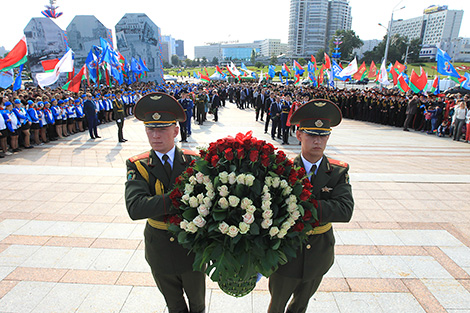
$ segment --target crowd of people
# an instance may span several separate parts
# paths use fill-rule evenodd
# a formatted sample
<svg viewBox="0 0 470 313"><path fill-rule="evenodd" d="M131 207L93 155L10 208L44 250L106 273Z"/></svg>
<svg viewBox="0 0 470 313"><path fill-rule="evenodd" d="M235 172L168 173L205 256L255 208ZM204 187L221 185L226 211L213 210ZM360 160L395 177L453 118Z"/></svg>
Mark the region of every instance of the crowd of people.
<svg viewBox="0 0 470 313"><path fill-rule="evenodd" d="M97 125L116 121L118 128L118 142L128 141L123 136L124 118L132 114L135 103L145 94L157 91L167 93L175 97L183 107L187 115L187 120L180 125L181 141L185 143L192 133L191 126L193 122L202 126L207 119L208 114L212 114L214 123L219 119L219 108L225 106L227 101L234 103L242 110L252 107L255 111L255 120L264 121L264 133L270 133L272 140L282 140L282 144L289 144L289 139L295 127L289 124L289 117L296 109L312 99L328 99L337 104L344 118L352 119L403 128L404 131L415 130L442 137L451 137L455 140L470 141L470 97L466 95L423 94L419 95L406 94L395 90L373 88L364 90L350 89L332 89L324 87L300 86L273 84L212 82L199 84L189 83L158 85L151 83L135 83L129 86L93 88L74 94L61 89L49 89L31 88L16 91L6 90L0 94L0 152L0 158L52 141L89 130L91 139L100 138L96 129Z"/></svg>

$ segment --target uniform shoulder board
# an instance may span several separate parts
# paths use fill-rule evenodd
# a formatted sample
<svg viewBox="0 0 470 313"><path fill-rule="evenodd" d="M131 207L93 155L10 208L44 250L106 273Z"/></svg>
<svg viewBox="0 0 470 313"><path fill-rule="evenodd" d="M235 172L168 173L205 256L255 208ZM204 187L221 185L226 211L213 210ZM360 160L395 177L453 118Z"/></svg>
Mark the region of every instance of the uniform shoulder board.
<svg viewBox="0 0 470 313"><path fill-rule="evenodd" d="M196 157L200 156L199 153L192 150L182 149L182 151L184 155L188 155Z"/></svg>
<svg viewBox="0 0 470 313"><path fill-rule="evenodd" d="M346 168L347 166L348 168L348 163L338 160L334 159L328 158L328 160L330 163L330 164Z"/></svg>
<svg viewBox="0 0 470 313"><path fill-rule="evenodd" d="M129 157L129 161L133 163L139 160L146 159L148 159L150 155L150 151L146 151L148 152L145 152L141 154L134 156L130 158Z"/></svg>

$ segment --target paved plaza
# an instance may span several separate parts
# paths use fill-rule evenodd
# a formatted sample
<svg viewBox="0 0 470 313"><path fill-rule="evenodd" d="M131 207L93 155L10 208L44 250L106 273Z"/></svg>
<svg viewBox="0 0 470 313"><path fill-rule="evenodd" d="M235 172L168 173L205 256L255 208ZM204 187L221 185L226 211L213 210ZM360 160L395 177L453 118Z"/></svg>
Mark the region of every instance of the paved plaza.
<svg viewBox="0 0 470 313"><path fill-rule="evenodd" d="M144 257L143 242L144 221L130 221L124 203L125 159L149 149L143 125L132 117L125 120L124 137L130 141L123 144L117 142L117 127L114 122L99 126L100 140L90 141L87 133L82 133L4 158L0 163L0 312L167 312L163 298L156 287ZM404 132L399 128L348 120L344 120L342 124L333 130L326 153L330 156L349 163L356 208L351 223L334 225L336 237L336 263L323 280L318 293L311 299L308 312L445 312L462 313L470 311L470 144L416 132ZM196 150L219 138L253 130L254 136L272 143L293 157L301 150L294 136L290 138L290 145L280 146L280 140L272 142L270 134L264 134L264 122L255 122L254 109L240 110L230 103L220 111L219 122L206 121L203 126L193 125L193 134L182 147ZM207 313L265 313L269 300L266 279L262 279L250 295L240 298L227 296L207 278Z"/></svg>

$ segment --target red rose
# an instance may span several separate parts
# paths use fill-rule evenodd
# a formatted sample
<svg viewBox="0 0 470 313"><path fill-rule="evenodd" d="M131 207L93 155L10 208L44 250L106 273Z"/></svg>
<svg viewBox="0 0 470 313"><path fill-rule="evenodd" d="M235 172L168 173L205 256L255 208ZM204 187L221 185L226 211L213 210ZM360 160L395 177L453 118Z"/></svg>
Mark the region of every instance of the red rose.
<svg viewBox="0 0 470 313"><path fill-rule="evenodd" d="M249 158L251 162L255 162L258 161L259 153L257 150L252 150L250 153Z"/></svg>
<svg viewBox="0 0 470 313"><path fill-rule="evenodd" d="M303 181L303 185L304 189L306 189L311 190L313 186L311 184L310 180L306 179Z"/></svg>
<svg viewBox="0 0 470 313"><path fill-rule="evenodd" d="M287 160L285 165L288 166L292 166L293 164L292 160L288 159Z"/></svg>
<svg viewBox="0 0 470 313"><path fill-rule="evenodd" d="M176 188L170 193L169 197L173 200L174 199L178 199L182 197L182 195L181 191L177 188Z"/></svg>
<svg viewBox="0 0 470 313"><path fill-rule="evenodd" d="M312 215L311 211L307 210L306 212L305 210L304 216L301 218L305 221L309 221L312 217Z"/></svg>
<svg viewBox="0 0 470 313"><path fill-rule="evenodd" d="M218 139L215 144L217 147L218 152L221 152L225 150L226 148L225 144L225 140L223 139Z"/></svg>
<svg viewBox="0 0 470 313"><path fill-rule="evenodd" d="M214 167L216 167L218 163L219 159L220 158L216 155L214 155L213 157L212 155L211 161L211 165Z"/></svg>
<svg viewBox="0 0 470 313"><path fill-rule="evenodd" d="M266 154L270 155L269 154L273 153L275 149L273 145L269 143L265 144L261 149L262 153Z"/></svg>
<svg viewBox="0 0 470 313"><path fill-rule="evenodd" d="M292 185L294 185L297 181L298 180L296 175L290 175L288 179L289 183Z"/></svg>
<svg viewBox="0 0 470 313"><path fill-rule="evenodd" d="M190 163L190 166L194 166L196 162L197 161L193 159Z"/></svg>
<svg viewBox="0 0 470 313"><path fill-rule="evenodd" d="M237 148L237 155L238 159L243 159L245 156L245 150L243 148L239 148L238 150Z"/></svg>
<svg viewBox="0 0 470 313"><path fill-rule="evenodd" d="M179 216L175 215L169 217L169 223L174 224L178 226L180 225L180 223L182 220Z"/></svg>
<svg viewBox="0 0 470 313"><path fill-rule="evenodd" d="M278 151L277 155L276 156L276 161L275 159L276 164L279 164L285 161L286 157L285 153L282 151Z"/></svg>
<svg viewBox="0 0 470 313"><path fill-rule="evenodd" d="M228 148L224 150L225 156L225 158L229 161L233 160L234 156L233 154L233 150L230 148Z"/></svg>
<svg viewBox="0 0 470 313"><path fill-rule="evenodd" d="M300 178L304 177L306 174L306 172L304 168L302 166L297 172L297 176Z"/></svg>
<svg viewBox="0 0 470 313"><path fill-rule="evenodd" d="M269 166L270 162L270 160L268 156L264 154L262 154L261 157L260 156L262 166L267 167Z"/></svg>
<svg viewBox="0 0 470 313"><path fill-rule="evenodd" d="M210 143L208 149L209 153L216 153L217 148L217 144L215 143Z"/></svg>
<svg viewBox="0 0 470 313"><path fill-rule="evenodd" d="M305 201L309 199L311 195L311 192L307 189L303 189L301 195L299 196L300 200Z"/></svg>
<svg viewBox="0 0 470 313"><path fill-rule="evenodd" d="M281 175L283 173L284 173L285 168L283 166L279 165L276 169L275 172L276 174Z"/></svg>
<svg viewBox="0 0 470 313"><path fill-rule="evenodd" d="M183 179L181 176L178 176L175 181L175 184L179 184L182 183Z"/></svg>
<svg viewBox="0 0 470 313"><path fill-rule="evenodd" d="M310 199L310 202L315 206L313 207L318 208L318 202L315 198L311 198L313 199Z"/></svg>
<svg viewBox="0 0 470 313"><path fill-rule="evenodd" d="M300 222L297 222L293 227L293 231L297 232L301 232L304 228L304 224Z"/></svg>
<svg viewBox="0 0 470 313"><path fill-rule="evenodd" d="M317 222L311 223L311 226L314 228L318 226L319 226L319 220L315 221Z"/></svg>
<svg viewBox="0 0 470 313"><path fill-rule="evenodd" d="M208 153L207 150L203 150L201 149L199 153L202 158L204 158L207 154Z"/></svg>
<svg viewBox="0 0 470 313"><path fill-rule="evenodd" d="M190 167L186 169L186 173L191 176L192 175L194 174L194 169L191 167Z"/></svg>

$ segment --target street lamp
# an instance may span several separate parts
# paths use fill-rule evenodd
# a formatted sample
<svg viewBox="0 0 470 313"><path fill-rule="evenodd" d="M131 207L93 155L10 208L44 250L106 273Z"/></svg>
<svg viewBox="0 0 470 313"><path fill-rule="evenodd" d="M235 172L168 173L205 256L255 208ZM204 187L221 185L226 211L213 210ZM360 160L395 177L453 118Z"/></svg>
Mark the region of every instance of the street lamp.
<svg viewBox="0 0 470 313"><path fill-rule="evenodd" d="M394 12L401 10L405 8L405 6L402 7L398 9L393 9L391 14L391 18L387 32L387 40L385 49L384 62L385 66L386 66L388 54L390 42L391 32L393 21L393 16ZM379 25L384 27L383 25L379 23Z"/></svg>

